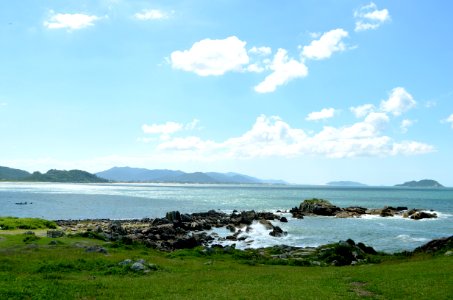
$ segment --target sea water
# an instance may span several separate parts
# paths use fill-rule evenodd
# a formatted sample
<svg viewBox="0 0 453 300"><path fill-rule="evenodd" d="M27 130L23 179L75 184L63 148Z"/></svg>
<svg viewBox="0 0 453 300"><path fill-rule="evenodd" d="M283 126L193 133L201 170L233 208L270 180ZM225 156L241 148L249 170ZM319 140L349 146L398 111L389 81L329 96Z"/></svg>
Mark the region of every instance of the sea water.
<svg viewBox="0 0 453 300"><path fill-rule="evenodd" d="M55 220L60 219L95 219L99 218L120 219L133 219L163 217L167 211L177 210L183 213L204 212L212 209L229 213L235 210L276 211L285 211L300 204L304 199L316 197L326 199L339 207L358 206L370 208L381 208L385 206L404 206L435 211L439 217L435 219L427 219L416 221L399 217L391 217L365 216L361 218L309 217L302 219L293 219L290 214L281 213L289 219L288 224L273 220L273 224L279 226L289 233L284 237L274 238L259 224L254 224L246 242L236 244L238 248L253 247L262 247L279 244L295 246L316 246L350 238L368 244L378 250L392 252L413 249L435 238L453 235L453 188L422 189L391 187L366 187L354 188L348 187L249 185L206 185L184 184L74 184L36 183L0 183L0 216L35 217ZM215 229L220 236L228 233L222 229Z"/></svg>

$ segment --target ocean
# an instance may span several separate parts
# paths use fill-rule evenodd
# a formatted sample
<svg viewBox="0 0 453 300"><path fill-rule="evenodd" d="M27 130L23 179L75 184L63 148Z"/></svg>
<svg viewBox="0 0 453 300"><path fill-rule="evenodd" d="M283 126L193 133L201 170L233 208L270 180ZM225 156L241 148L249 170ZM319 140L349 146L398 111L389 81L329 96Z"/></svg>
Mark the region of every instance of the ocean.
<svg viewBox="0 0 453 300"><path fill-rule="evenodd" d="M380 251L393 252L413 249L433 239L453 235L453 188L425 189L393 187L329 187L325 186L223 185L171 184L68 184L46 183L17 183L1 182L0 187L0 216L35 217L53 220L64 219L136 219L162 217L169 211L177 210L183 213L204 212L212 209L229 213L234 210L277 211L285 211L299 205L306 198L323 198L340 207L359 206L370 208L381 208L385 206L404 206L435 211L439 217L435 219L427 219L416 221L399 217L384 218L376 216L343 219L332 217L306 217L302 219L293 219L289 213L283 213L288 219L289 223L273 222L289 233L284 237L276 238L269 235L260 224L254 224L250 234L254 242L246 244L236 243L238 248L251 247L255 248L281 244L304 247L321 245L351 238L371 246ZM227 235L226 229L214 229L220 235Z"/></svg>

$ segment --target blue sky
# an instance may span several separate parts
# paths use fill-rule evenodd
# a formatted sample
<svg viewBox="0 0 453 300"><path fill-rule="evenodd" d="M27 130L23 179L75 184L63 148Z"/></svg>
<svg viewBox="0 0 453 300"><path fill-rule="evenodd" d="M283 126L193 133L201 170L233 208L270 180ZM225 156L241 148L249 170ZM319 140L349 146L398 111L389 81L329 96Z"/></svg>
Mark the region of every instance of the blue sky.
<svg viewBox="0 0 453 300"><path fill-rule="evenodd" d="M390 185L414 179L431 178L452 187L453 151L453 42L451 37L453 4L448 1L184 1L125 1L121 0L41 1L23 1L0 2L0 165L30 170L81 169L96 172L115 166L179 169L185 171L233 171L263 178L275 178L303 184L321 184L336 180L352 180L374 185Z"/></svg>

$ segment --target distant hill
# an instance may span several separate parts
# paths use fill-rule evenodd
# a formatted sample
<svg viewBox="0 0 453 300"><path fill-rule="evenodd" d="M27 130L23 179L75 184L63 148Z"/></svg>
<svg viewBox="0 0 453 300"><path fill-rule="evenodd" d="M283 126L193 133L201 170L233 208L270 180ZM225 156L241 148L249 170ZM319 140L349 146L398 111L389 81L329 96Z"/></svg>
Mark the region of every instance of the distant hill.
<svg viewBox="0 0 453 300"><path fill-rule="evenodd" d="M395 185L395 186L406 187L445 187L436 181L428 179L423 179L425 180L415 181L411 181L400 184Z"/></svg>
<svg viewBox="0 0 453 300"><path fill-rule="evenodd" d="M108 182L108 180L101 178L97 177L97 176L82 170L72 170L68 171L56 170L49 170L47 173L43 174L39 172L36 172L25 178L20 179L24 181L39 182L54 182L87 183L97 183Z"/></svg>
<svg viewBox="0 0 453 300"><path fill-rule="evenodd" d="M8 167L4 167L0 166L0 180L12 180L14 181L23 179L31 175L29 172L23 170L10 168Z"/></svg>
<svg viewBox="0 0 453 300"><path fill-rule="evenodd" d="M326 184L329 186L347 187L364 187L368 185L362 183L351 181L333 181Z"/></svg>
<svg viewBox="0 0 453 300"><path fill-rule="evenodd" d="M158 169L152 170L141 168L119 167L114 167L108 170L96 173L97 176L103 178L114 181L127 182L155 181L158 181L163 178L173 178L182 175L187 174L181 171L177 171L162 169Z"/></svg>
<svg viewBox="0 0 453 300"><path fill-rule="evenodd" d="M207 183L254 184L270 183L271 184L286 184L286 182L279 180L264 180L237 173L198 172L190 173L186 173L181 171L165 170L161 170L157 169L153 170L139 168L123 167L115 167L108 170L96 173L97 176L113 181L130 182L140 182L185 183Z"/></svg>

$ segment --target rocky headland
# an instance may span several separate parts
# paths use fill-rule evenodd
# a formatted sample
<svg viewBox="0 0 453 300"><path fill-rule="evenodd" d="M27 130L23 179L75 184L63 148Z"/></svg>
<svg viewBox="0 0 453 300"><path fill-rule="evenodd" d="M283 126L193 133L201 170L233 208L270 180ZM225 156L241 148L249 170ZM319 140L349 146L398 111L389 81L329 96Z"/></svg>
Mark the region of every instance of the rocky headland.
<svg viewBox="0 0 453 300"><path fill-rule="evenodd" d="M437 218L437 214L431 211L427 211L422 209L408 209L408 207L398 206L399 207L386 206L382 208L367 208L356 206L341 208L332 204L328 200L314 198L305 200L297 207L292 208L290 211L294 218L302 218L305 216L333 216L340 218L360 217L366 215L376 215L382 217L390 217L399 216L416 220L428 218Z"/></svg>

